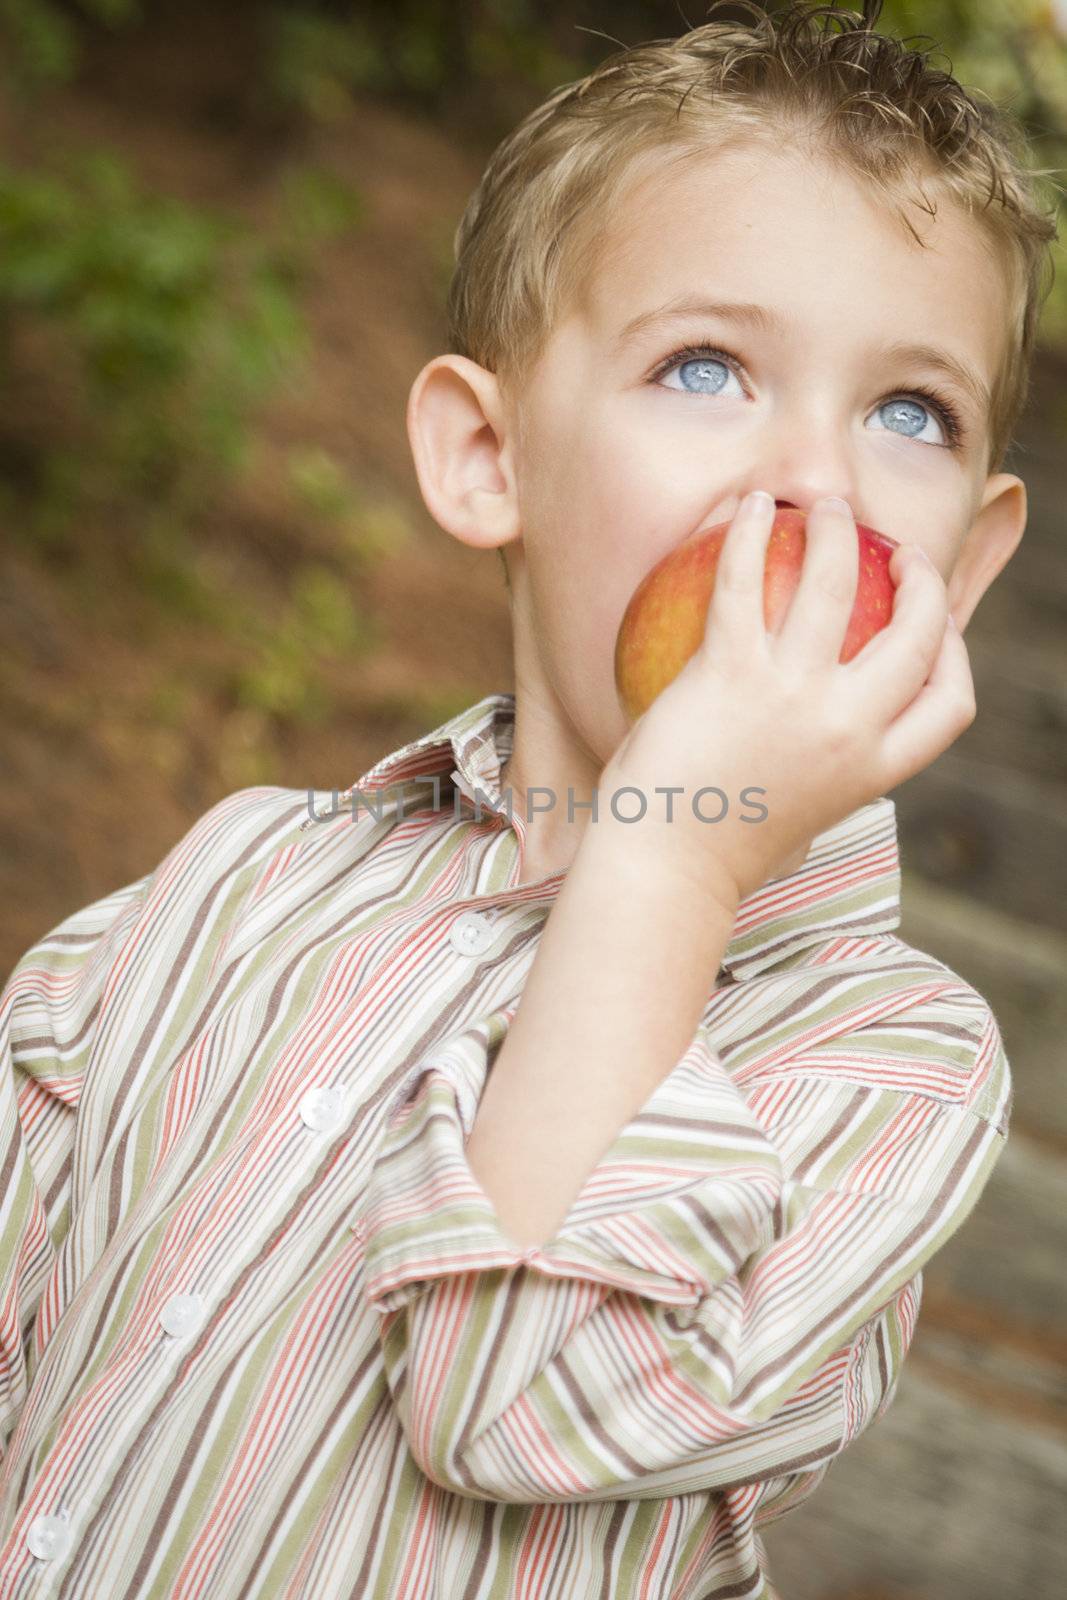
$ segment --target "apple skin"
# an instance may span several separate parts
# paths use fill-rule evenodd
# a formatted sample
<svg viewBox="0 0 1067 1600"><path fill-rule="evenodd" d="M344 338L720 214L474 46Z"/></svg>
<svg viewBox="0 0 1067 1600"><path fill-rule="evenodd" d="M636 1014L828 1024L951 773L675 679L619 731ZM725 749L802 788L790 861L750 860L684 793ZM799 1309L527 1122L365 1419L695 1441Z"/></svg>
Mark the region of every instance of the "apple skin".
<svg viewBox="0 0 1067 1600"><path fill-rule="evenodd" d="M724 522L688 538L662 558L639 583L628 604L615 640L614 673L620 704L631 723L638 718L681 669L703 639L719 556L731 523ZM845 664L891 620L895 587L888 565L898 542L863 524L856 524L860 547L857 593L839 659ZM806 513L796 508L778 508L769 538L764 577L764 621L769 632L777 634L800 579L806 541Z"/></svg>

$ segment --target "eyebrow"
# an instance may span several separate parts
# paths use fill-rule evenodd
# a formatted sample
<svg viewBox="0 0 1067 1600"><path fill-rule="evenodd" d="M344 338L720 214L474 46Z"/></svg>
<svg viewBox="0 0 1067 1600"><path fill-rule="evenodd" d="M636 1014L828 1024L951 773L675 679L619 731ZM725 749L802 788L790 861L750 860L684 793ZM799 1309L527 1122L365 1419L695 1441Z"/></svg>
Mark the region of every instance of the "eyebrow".
<svg viewBox="0 0 1067 1600"><path fill-rule="evenodd" d="M754 302L724 301L709 301L694 295L683 295L636 316L626 323L613 344L617 354L636 337L656 330L682 318L709 317L733 322L764 333L784 333L789 321L779 312ZM882 346L877 353L886 360L921 365L939 372L954 383L968 398L983 417L989 417L992 400L990 389L973 367L941 348L905 340L898 340Z"/></svg>

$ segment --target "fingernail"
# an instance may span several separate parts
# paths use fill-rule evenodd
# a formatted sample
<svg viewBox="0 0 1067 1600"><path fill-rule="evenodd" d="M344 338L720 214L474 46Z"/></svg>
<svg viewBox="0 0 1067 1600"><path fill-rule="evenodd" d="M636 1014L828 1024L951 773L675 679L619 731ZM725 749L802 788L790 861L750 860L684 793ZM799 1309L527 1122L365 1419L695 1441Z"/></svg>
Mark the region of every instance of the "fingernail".
<svg viewBox="0 0 1067 1600"><path fill-rule="evenodd" d="M839 514L850 514L850 508L847 502L843 498L835 496L830 496L822 499L820 503L824 508Z"/></svg>
<svg viewBox="0 0 1067 1600"><path fill-rule="evenodd" d="M743 508L746 513L764 513L773 507L774 503L773 498L767 491L755 490L746 495L743 504Z"/></svg>

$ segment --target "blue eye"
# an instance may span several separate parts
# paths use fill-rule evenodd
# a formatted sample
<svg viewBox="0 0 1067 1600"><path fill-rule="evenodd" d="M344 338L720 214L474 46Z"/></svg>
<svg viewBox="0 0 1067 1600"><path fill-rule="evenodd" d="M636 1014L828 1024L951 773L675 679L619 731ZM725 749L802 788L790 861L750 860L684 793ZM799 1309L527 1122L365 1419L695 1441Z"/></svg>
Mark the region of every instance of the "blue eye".
<svg viewBox="0 0 1067 1600"><path fill-rule="evenodd" d="M964 427L958 411L947 397L922 388L917 388L904 395L897 395L881 402L875 414L892 420L888 428L883 420L883 430L941 448L960 449L964 436ZM706 345L690 345L677 350L658 367L652 377L655 382L677 369L682 385L682 392L704 395L717 395L722 393L731 376L739 383L738 372L745 370L731 352ZM922 417L923 411L937 420L944 431L945 443L919 437L926 425Z"/></svg>
<svg viewBox="0 0 1067 1600"><path fill-rule="evenodd" d="M903 431L914 437L922 428L923 424L921 415L916 416L916 412L921 413L925 408L910 400L895 400L883 404L879 409L879 414L888 411L903 423Z"/></svg>
<svg viewBox="0 0 1067 1600"><path fill-rule="evenodd" d="M915 400L902 397L883 402L879 407L876 414L882 419L887 413L895 422L900 424L899 430L886 424L887 431L900 431L902 436L917 438L925 427L923 412L928 418L932 412L929 406L918 404ZM919 442L938 443L937 439Z"/></svg>
<svg viewBox="0 0 1067 1600"><path fill-rule="evenodd" d="M713 356L709 355L687 359L680 364L678 370L684 385L690 392L718 394L722 390L731 375L736 376L731 366L726 362Z"/></svg>

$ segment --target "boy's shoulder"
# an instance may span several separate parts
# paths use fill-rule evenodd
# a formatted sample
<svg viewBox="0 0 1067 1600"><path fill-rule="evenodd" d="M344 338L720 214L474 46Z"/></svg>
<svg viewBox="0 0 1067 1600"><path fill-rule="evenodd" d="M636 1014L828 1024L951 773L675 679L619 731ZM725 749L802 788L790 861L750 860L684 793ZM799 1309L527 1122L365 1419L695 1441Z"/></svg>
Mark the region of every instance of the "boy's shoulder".
<svg viewBox="0 0 1067 1600"><path fill-rule="evenodd" d="M160 862L159 872L171 864L189 864L214 857L246 859L259 843L268 848L277 842L278 834L303 820L308 813L308 791L260 784L240 789L223 796L192 822Z"/></svg>
<svg viewBox="0 0 1067 1600"><path fill-rule="evenodd" d="M704 1018L718 1035L734 1014L745 1017L744 1031L732 1044L724 1042L724 1057L737 1081L807 1078L832 1079L962 1107L1007 1134L1012 1098L1011 1072L994 1009L976 987L943 960L910 944L891 929L870 934L820 937L782 961L735 979L712 995Z"/></svg>
<svg viewBox="0 0 1067 1600"><path fill-rule="evenodd" d="M277 852L300 841L299 823L307 816L307 791L264 785L239 789L222 797L191 822L142 880L144 910L156 922L186 914L216 892L222 892L237 879L250 884Z"/></svg>

